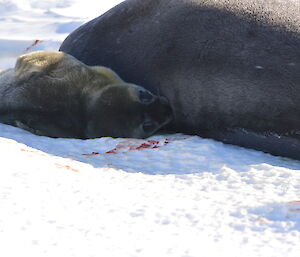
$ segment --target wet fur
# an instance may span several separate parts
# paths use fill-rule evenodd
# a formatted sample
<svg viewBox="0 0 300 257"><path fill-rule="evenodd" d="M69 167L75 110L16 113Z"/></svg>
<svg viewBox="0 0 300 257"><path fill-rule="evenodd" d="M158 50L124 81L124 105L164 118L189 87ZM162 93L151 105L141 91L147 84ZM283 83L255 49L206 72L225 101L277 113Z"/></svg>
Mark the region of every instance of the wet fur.
<svg viewBox="0 0 300 257"><path fill-rule="evenodd" d="M148 104L142 103L138 97L139 92L146 90L138 86L125 82L115 73L110 69L100 66L88 66L80 62L70 55L59 52L45 52L41 51L21 56L17 61L15 68L0 73L0 122L20 127L38 135L46 135L52 137L90 138L105 136L124 137L146 137L153 133L171 119L171 112L166 100L153 94L153 101ZM142 125L145 112L151 120L153 127L152 131L144 132Z"/></svg>

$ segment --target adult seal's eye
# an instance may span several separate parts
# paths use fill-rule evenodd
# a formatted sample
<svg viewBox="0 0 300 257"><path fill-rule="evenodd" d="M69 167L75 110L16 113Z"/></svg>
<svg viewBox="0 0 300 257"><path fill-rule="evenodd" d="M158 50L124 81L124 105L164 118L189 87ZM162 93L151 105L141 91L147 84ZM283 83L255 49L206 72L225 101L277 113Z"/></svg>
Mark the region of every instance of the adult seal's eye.
<svg viewBox="0 0 300 257"><path fill-rule="evenodd" d="M152 102L154 98L152 94L146 91L139 91L139 98L142 103L148 104Z"/></svg>

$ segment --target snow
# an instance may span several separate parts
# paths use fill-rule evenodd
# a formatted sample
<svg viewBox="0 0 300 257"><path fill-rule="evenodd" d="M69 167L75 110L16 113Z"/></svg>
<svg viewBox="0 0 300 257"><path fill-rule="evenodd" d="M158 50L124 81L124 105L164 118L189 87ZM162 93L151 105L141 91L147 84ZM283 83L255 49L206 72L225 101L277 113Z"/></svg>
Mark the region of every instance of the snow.
<svg viewBox="0 0 300 257"><path fill-rule="evenodd" d="M170 135L156 135L146 140L102 138L90 140L58 139L37 136L18 128L0 124L0 154L1 158L0 179L0 255L8 257L25 256L61 256L90 257L94 256L191 257L247 256L289 257L300 256L300 162L197 137L180 134ZM72 0L42 1L26 0L0 1L0 69L11 67L18 55L24 53L37 39L42 41L28 50L56 50L63 38L78 25L100 14L121 1L86 1Z"/></svg>
<svg viewBox="0 0 300 257"><path fill-rule="evenodd" d="M98 16L108 10L122 1L120 0L101 1L87 0L82 1L76 0L48 0L44 1L32 0L0 0L0 20L1 24L0 29L0 70L12 67L17 56L26 52L26 48L32 44L36 40L42 40L42 42L30 50L57 50L62 42L70 32L89 20Z"/></svg>

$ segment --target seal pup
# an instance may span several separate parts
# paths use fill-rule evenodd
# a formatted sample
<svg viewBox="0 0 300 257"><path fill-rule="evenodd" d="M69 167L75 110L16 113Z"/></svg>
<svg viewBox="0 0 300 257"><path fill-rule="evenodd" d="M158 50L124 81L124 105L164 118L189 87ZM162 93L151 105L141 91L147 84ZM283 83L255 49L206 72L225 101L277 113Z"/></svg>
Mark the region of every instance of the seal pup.
<svg viewBox="0 0 300 257"><path fill-rule="evenodd" d="M148 137L171 120L172 115L167 100L163 97L157 96L137 85L124 82L117 74L110 69L99 66L87 66L70 55L60 52L47 52L41 51L24 55L18 58L14 69L6 70L0 74L0 122L25 129L33 133L52 137L93 138L106 136L143 138Z"/></svg>
<svg viewBox="0 0 300 257"><path fill-rule="evenodd" d="M127 0L103 15L83 25L68 36L59 49L70 54L89 65L104 65L113 69L124 79L140 85L155 93L159 92L168 98L174 114L174 119L167 128L172 131L193 134L274 154L300 159L300 1L246 0Z"/></svg>

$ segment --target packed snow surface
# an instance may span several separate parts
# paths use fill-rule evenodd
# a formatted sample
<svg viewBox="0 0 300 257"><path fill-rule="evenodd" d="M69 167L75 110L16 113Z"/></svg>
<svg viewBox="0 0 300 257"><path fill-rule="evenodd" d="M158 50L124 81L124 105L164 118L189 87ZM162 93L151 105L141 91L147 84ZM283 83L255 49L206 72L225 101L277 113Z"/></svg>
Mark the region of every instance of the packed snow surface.
<svg viewBox="0 0 300 257"><path fill-rule="evenodd" d="M0 179L0 256L11 257L24 256L39 257L43 256L90 257L165 257L234 256L253 257L298 257L300 252L300 162L197 137L180 134L170 135L157 135L145 140L103 138L90 140L58 139L37 136L20 129L0 124L0 154L1 158ZM84 22L99 15L121 1L94 1L64 0L50 1L20 0L6 1L0 0L0 69L12 67L18 54L39 49L57 50L60 43L71 31Z"/></svg>

